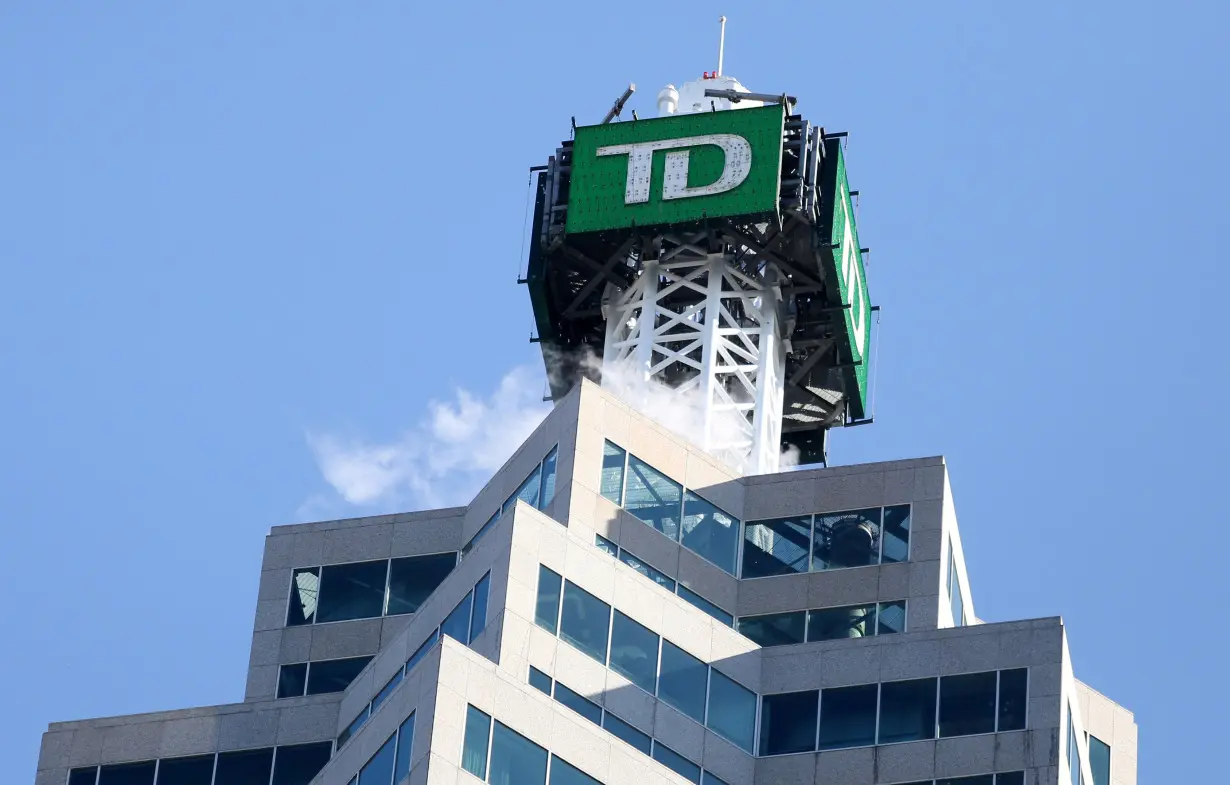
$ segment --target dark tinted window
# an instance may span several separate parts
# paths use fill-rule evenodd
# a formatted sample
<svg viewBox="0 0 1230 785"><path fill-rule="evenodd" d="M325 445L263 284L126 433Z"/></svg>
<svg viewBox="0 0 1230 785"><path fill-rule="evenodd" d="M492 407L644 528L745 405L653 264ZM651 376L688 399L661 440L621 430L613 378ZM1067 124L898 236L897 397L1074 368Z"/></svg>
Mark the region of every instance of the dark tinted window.
<svg viewBox="0 0 1230 785"><path fill-rule="evenodd" d="M709 692L707 726L751 754L753 749L756 721L756 697L754 693L715 669L711 669L709 676Z"/></svg>
<svg viewBox="0 0 1230 785"><path fill-rule="evenodd" d="M702 771L702 781L701 785L727 785L727 783L711 773L708 770Z"/></svg>
<svg viewBox="0 0 1230 785"><path fill-rule="evenodd" d="M438 630L433 630L430 636L410 657L405 665L404 672L408 674L413 668L419 662L429 653L433 645L437 642L439 634Z"/></svg>
<svg viewBox="0 0 1230 785"><path fill-rule="evenodd" d="M312 623L315 619L319 589L319 568L295 569L292 577L290 601L287 620L287 626L295 626Z"/></svg>
<svg viewBox="0 0 1230 785"><path fill-rule="evenodd" d="M798 517L748 522L744 528L744 548L742 576L746 578L771 576L806 572L808 568L811 534L811 516Z"/></svg>
<svg viewBox="0 0 1230 785"><path fill-rule="evenodd" d="M486 780L488 744L490 736L491 720L490 716L470 705L467 711L466 727L464 732L462 768L482 780Z"/></svg>
<svg viewBox="0 0 1230 785"><path fill-rule="evenodd" d="M609 605L569 581L565 583L560 624L560 636L601 663L606 663L607 637L610 625L611 610Z"/></svg>
<svg viewBox="0 0 1230 785"><path fill-rule="evenodd" d="M995 776L995 785L1024 785L1024 771L1014 772L1000 773Z"/></svg>
<svg viewBox="0 0 1230 785"><path fill-rule="evenodd" d="M761 711L760 755L770 755L803 752L815 749L818 703L818 691L809 691L763 696Z"/></svg>
<svg viewBox="0 0 1230 785"><path fill-rule="evenodd" d="M941 737L968 735L994 732L996 719L996 690L997 672L991 672L945 676L940 679L939 733Z"/></svg>
<svg viewBox="0 0 1230 785"><path fill-rule="evenodd" d="M994 785L994 775L989 774L969 777L951 778L937 780L935 785Z"/></svg>
<svg viewBox="0 0 1230 785"><path fill-rule="evenodd" d="M632 568L670 591L675 592L676 582L664 573L658 570L627 551L623 551L620 555L620 560Z"/></svg>
<svg viewBox="0 0 1230 785"><path fill-rule="evenodd" d="M72 769L69 774L68 785L95 785L98 774L97 767L89 767ZM211 760L211 766L210 773L212 776L212 756L209 756ZM208 778L203 785L210 785ZM648 754L648 749L645 753Z"/></svg>
<svg viewBox="0 0 1230 785"><path fill-rule="evenodd" d="M807 617L806 611L793 612L742 617L738 621L738 631L742 634L763 647L785 645L804 642Z"/></svg>
<svg viewBox="0 0 1230 785"><path fill-rule="evenodd" d="M882 563L904 562L908 559L909 547L910 515L910 505L884 507L883 518L883 532Z"/></svg>
<svg viewBox="0 0 1230 785"><path fill-rule="evenodd" d="M1025 729L1026 719L1028 669L1022 668L1000 671L998 719L998 731Z"/></svg>
<svg viewBox="0 0 1230 785"><path fill-rule="evenodd" d="M541 465L538 465L533 471L523 482L516 492L506 500L501 510L502 514L508 514L514 506L516 501L520 500L532 507L537 507L541 488Z"/></svg>
<svg viewBox="0 0 1230 785"><path fill-rule="evenodd" d="M401 782L409 774L413 748L415 714L413 713L403 721L399 727L393 781L394 785Z"/></svg>
<svg viewBox="0 0 1230 785"><path fill-rule="evenodd" d="M880 603L877 618L877 634L889 634L906 632L906 600L896 601L897 602Z"/></svg>
<svg viewBox="0 0 1230 785"><path fill-rule="evenodd" d="M158 766L158 785L211 785L214 767L214 754L175 758L165 758L160 760ZM86 783L75 783L71 779L69 785L93 785L93 778ZM332 746L326 742L327 748Z"/></svg>
<svg viewBox="0 0 1230 785"><path fill-rule="evenodd" d="M864 566L878 563L881 508L870 509L815 516L815 526L813 540L812 570L818 570Z"/></svg>
<svg viewBox="0 0 1230 785"><path fill-rule="evenodd" d="M361 769L359 775L358 785L388 785L391 781L395 755L396 734L392 734L386 741Z"/></svg>
<svg viewBox="0 0 1230 785"><path fill-rule="evenodd" d="M870 636L875 633L876 605L818 609L811 611L807 635L809 641L817 641Z"/></svg>
<svg viewBox="0 0 1230 785"><path fill-rule="evenodd" d="M604 445L601 479L601 495L618 505L622 503L622 495L625 459L625 450L607 441Z"/></svg>
<svg viewBox="0 0 1230 785"><path fill-rule="evenodd" d="M370 706L365 706L362 710L339 735L336 742L336 746L340 749L365 723L370 716Z"/></svg>
<svg viewBox="0 0 1230 785"><path fill-rule="evenodd" d="M308 785L330 759L332 745L328 742L308 744L283 746L278 747L276 752L272 785Z"/></svg>
<svg viewBox="0 0 1230 785"><path fill-rule="evenodd" d="M650 693L654 693L658 659L658 635L616 609L612 628L610 650L610 668L625 676L633 683Z"/></svg>
<svg viewBox="0 0 1230 785"><path fill-rule="evenodd" d="M877 700L877 684L838 688L822 690L819 738L819 750L848 747L869 746L875 744Z"/></svg>
<svg viewBox="0 0 1230 785"><path fill-rule="evenodd" d="M387 613L391 615L414 613L452 570L456 563L456 553L446 553L395 559L391 560L389 576L389 593Z"/></svg>
<svg viewBox="0 0 1230 785"><path fill-rule="evenodd" d="M735 573L739 540L739 521L704 499L689 491L685 493L682 526L681 544L731 574Z"/></svg>
<svg viewBox="0 0 1230 785"><path fill-rule="evenodd" d="M535 617L536 623L553 634L557 632L562 580L560 576L544 566L540 566Z"/></svg>
<svg viewBox="0 0 1230 785"><path fill-rule="evenodd" d="M595 724L601 725L602 713L601 707L567 687L559 682L555 682L554 697L560 703L576 712Z"/></svg>
<svg viewBox="0 0 1230 785"><path fill-rule="evenodd" d="M929 678L908 681L886 682L880 685L879 744L934 738L936 729L936 679Z"/></svg>
<svg viewBox="0 0 1230 785"><path fill-rule="evenodd" d="M586 774L557 756L552 755L550 785L603 785L600 781Z"/></svg>
<svg viewBox="0 0 1230 785"><path fill-rule="evenodd" d="M273 748L220 753L218 757L215 780L219 785L268 785L273 761Z"/></svg>
<svg viewBox="0 0 1230 785"><path fill-rule="evenodd" d="M549 675L531 666L529 673L529 683L535 688L547 695L551 695L553 680Z"/></svg>
<svg viewBox="0 0 1230 785"><path fill-rule="evenodd" d="M383 613L388 561L376 561L322 567L320 597L316 617L316 623L376 617Z"/></svg>
<svg viewBox="0 0 1230 785"><path fill-rule="evenodd" d="M474 591L474 602L468 640L472 641L485 629L487 618L490 584L490 573L483 576L476 585Z"/></svg>
<svg viewBox="0 0 1230 785"><path fill-rule="evenodd" d="M470 619L473 601L473 592L469 592L449 614L441 625L441 634L451 637L464 644L468 644L469 640Z"/></svg>
<svg viewBox="0 0 1230 785"><path fill-rule="evenodd" d="M141 762L107 765L101 766L98 781L99 785L154 785L155 771L156 764L154 760Z"/></svg>
<svg viewBox="0 0 1230 785"><path fill-rule="evenodd" d="M373 698L371 703L373 713L387 699L400 683L403 678L403 670L399 669L386 683L381 689Z"/></svg>
<svg viewBox="0 0 1230 785"><path fill-rule="evenodd" d="M307 694L311 695L332 693L344 691L370 661L372 657L357 657L343 659L314 662L310 664L307 686Z"/></svg>
<svg viewBox="0 0 1230 785"><path fill-rule="evenodd" d="M595 545L612 557L618 557L618 546L612 541L600 535L595 535Z"/></svg>
<svg viewBox="0 0 1230 785"><path fill-rule="evenodd" d="M644 754L649 755L651 750L652 742L651 737L611 713L607 712L604 717L603 727L610 733L637 749Z"/></svg>
<svg viewBox="0 0 1230 785"><path fill-rule="evenodd" d="M1094 785L1109 785L1110 779L1111 751L1109 745L1094 736L1088 736L1088 741L1089 762ZM1003 781L1003 775L999 776Z"/></svg>
<svg viewBox="0 0 1230 785"><path fill-rule="evenodd" d="M655 742L652 757L673 771L694 783L699 785L701 770L699 766L660 742Z"/></svg>
<svg viewBox="0 0 1230 785"><path fill-rule="evenodd" d="M295 697L304 695L306 687L308 663L297 663L280 666L277 698Z"/></svg>
<svg viewBox="0 0 1230 785"><path fill-rule="evenodd" d="M727 626L734 626L734 619L733 615L681 584L677 588L677 595L686 601Z"/></svg>
<svg viewBox="0 0 1230 785"><path fill-rule="evenodd" d="M704 721L707 680L707 665L666 640L662 640L661 669L658 685L658 697L670 705L699 722Z"/></svg>
<svg viewBox="0 0 1230 785"><path fill-rule="evenodd" d="M538 508L543 510L553 501L555 493L557 468L557 460L558 448L553 448L543 461L542 485Z"/></svg>
<svg viewBox="0 0 1230 785"><path fill-rule="evenodd" d="M674 540L679 540L679 522L682 509L682 486L633 456L629 456L624 503L624 508L638 518Z"/></svg>
<svg viewBox="0 0 1230 785"><path fill-rule="evenodd" d="M546 781L547 758L546 750L505 726L497 721L494 727L490 757L490 782L496 785L542 785Z"/></svg>
<svg viewBox="0 0 1230 785"><path fill-rule="evenodd" d="M464 556L472 550L500 517L501 513L499 509L494 513L462 548L461 555Z"/></svg>

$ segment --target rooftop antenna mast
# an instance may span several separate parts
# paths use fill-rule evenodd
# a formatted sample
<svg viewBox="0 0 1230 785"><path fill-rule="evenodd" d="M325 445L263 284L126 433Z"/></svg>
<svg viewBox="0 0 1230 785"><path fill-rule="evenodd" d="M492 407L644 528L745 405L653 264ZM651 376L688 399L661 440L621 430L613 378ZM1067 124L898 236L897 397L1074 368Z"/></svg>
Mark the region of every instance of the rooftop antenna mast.
<svg viewBox="0 0 1230 785"><path fill-rule="evenodd" d="M724 49L724 44L726 24L727 18L724 15L719 18L720 26L720 32L719 51L716 75L720 77L723 71Z"/></svg>

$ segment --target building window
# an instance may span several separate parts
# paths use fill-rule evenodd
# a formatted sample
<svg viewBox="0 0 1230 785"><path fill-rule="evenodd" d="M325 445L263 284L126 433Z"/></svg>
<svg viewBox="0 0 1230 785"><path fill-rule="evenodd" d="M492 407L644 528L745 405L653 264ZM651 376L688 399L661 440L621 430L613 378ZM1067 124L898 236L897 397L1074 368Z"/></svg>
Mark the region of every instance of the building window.
<svg viewBox="0 0 1230 785"><path fill-rule="evenodd" d="M395 758L396 735L394 732L361 769L359 774L358 785L387 785L391 782Z"/></svg>
<svg viewBox="0 0 1230 785"><path fill-rule="evenodd" d="M332 746L331 742L325 742L276 747L273 776L271 785L308 785L330 759ZM170 776L166 766L166 760L159 763L159 785L195 785L190 781L186 782L182 779Z"/></svg>
<svg viewBox="0 0 1230 785"><path fill-rule="evenodd" d="M231 785L267 785L270 778L274 752L273 748L259 749L220 753L217 758L216 765L215 782ZM104 782L100 777L100 785Z"/></svg>
<svg viewBox="0 0 1230 785"><path fill-rule="evenodd" d="M963 599L960 580L956 565L955 554L950 540L949 550L948 583L950 598L950 607L954 626L960 627L965 625L965 618L963 606Z"/></svg>
<svg viewBox="0 0 1230 785"><path fill-rule="evenodd" d="M627 551L622 549L615 543L596 534L595 544L602 550L656 583L723 624L733 627L735 622L733 615L686 587Z"/></svg>
<svg viewBox="0 0 1230 785"><path fill-rule="evenodd" d="M629 456L624 508L639 519L655 528L669 538L677 541L679 537L679 523L682 501L682 486L634 456Z"/></svg>
<svg viewBox="0 0 1230 785"><path fill-rule="evenodd" d="M676 591L676 582L664 573L658 570L627 551L620 551L619 560L644 576L648 578L672 593Z"/></svg>
<svg viewBox="0 0 1230 785"><path fill-rule="evenodd" d="M542 487L538 505L538 509L543 510L554 500L556 485L558 447L554 447L543 460L542 479Z"/></svg>
<svg viewBox="0 0 1230 785"><path fill-rule="evenodd" d="M756 697L754 693L715 669L710 669L709 682L709 695L706 724L710 728L749 753L753 755L756 720Z"/></svg>
<svg viewBox="0 0 1230 785"><path fill-rule="evenodd" d="M605 713L603 725L605 730L646 755L650 755L653 741L651 737L609 712Z"/></svg>
<svg viewBox="0 0 1230 785"><path fill-rule="evenodd" d="M867 566L878 563L881 528L881 508L870 509L816 516L813 535L812 562L811 570L815 571L831 569Z"/></svg>
<svg viewBox="0 0 1230 785"><path fill-rule="evenodd" d="M607 440L604 444L602 470L600 483L601 495L616 504L622 506L625 468L626 464L626 451Z"/></svg>
<svg viewBox="0 0 1230 785"><path fill-rule="evenodd" d="M552 753L550 768L550 785L603 785L599 781L578 769Z"/></svg>
<svg viewBox="0 0 1230 785"><path fill-rule="evenodd" d="M876 605L871 605L817 609L809 612L807 639L811 641L817 641L867 637L874 635L876 630Z"/></svg>
<svg viewBox="0 0 1230 785"><path fill-rule="evenodd" d="M158 785L245 785L252 782L261 785L308 785L331 758L332 741L221 753L221 755L210 754L77 768L69 772L67 785L153 785L156 770ZM215 780L215 765L219 773Z"/></svg>
<svg viewBox="0 0 1230 785"><path fill-rule="evenodd" d="M159 783L176 783L180 785L211 785L214 769L214 754L175 758L165 758L158 761ZM294 785L306 785L330 758L331 742L326 742L321 745L302 745L306 747L323 746L324 750L323 759L313 771L299 771L300 777ZM283 765L283 757L288 747L283 747L277 752L278 762L275 774L276 785L292 782L277 780L278 774L286 768L296 769L293 762L289 767ZM91 771L89 778L78 781L74 776L70 776L68 785L94 785L95 781Z"/></svg>
<svg viewBox="0 0 1230 785"><path fill-rule="evenodd" d="M422 604L451 572L456 565L457 557L455 552L393 559L390 564L388 600L386 614L391 615L415 613Z"/></svg>
<svg viewBox="0 0 1230 785"><path fill-rule="evenodd" d="M941 677L940 682L939 735L943 737L969 735L994 732L996 724L996 706L997 672L985 672Z"/></svg>
<svg viewBox="0 0 1230 785"><path fill-rule="evenodd" d="M654 692L658 661L659 636L616 609L612 626L609 665L611 669L626 677L633 683L651 694Z"/></svg>
<svg viewBox="0 0 1230 785"><path fill-rule="evenodd" d="M734 616L683 585L679 584L676 590L678 596L716 620L729 627L733 627L735 623Z"/></svg>
<svg viewBox="0 0 1230 785"><path fill-rule="evenodd" d="M463 769L482 780L486 780L487 769L488 747L490 737L491 723L490 716L470 705L467 710L466 726L464 732L462 763Z"/></svg>
<svg viewBox="0 0 1230 785"><path fill-rule="evenodd" d="M377 617L382 615L388 574L388 560L323 566L321 570L320 594L316 618L317 623Z"/></svg>
<svg viewBox="0 0 1230 785"><path fill-rule="evenodd" d="M876 634L880 635L901 633L906 631L906 600L879 603L877 617Z"/></svg>
<svg viewBox="0 0 1230 785"><path fill-rule="evenodd" d="M686 779L699 785L701 774L700 767L672 749L660 743L655 741L652 758Z"/></svg>
<svg viewBox="0 0 1230 785"><path fill-rule="evenodd" d="M658 684L658 697L691 718L703 724L705 719L705 707L707 684L708 666L704 663L668 641L662 640L661 667Z"/></svg>
<svg viewBox="0 0 1230 785"><path fill-rule="evenodd" d="M1028 684L1028 668L1005 670L999 672L998 709L998 731L1022 730L1026 728L1026 715Z"/></svg>
<svg viewBox="0 0 1230 785"><path fill-rule="evenodd" d="M822 691L819 736L819 749L823 750L874 745L876 737L876 720L878 685L871 684L848 687L827 689Z"/></svg>
<svg viewBox="0 0 1230 785"><path fill-rule="evenodd" d="M554 686L554 696L557 702L574 711L594 724L601 726L602 722L602 708L592 701L577 693L558 681Z"/></svg>
<svg viewBox="0 0 1230 785"><path fill-rule="evenodd" d="M596 780L562 759L546 750L473 706L469 706L463 745L462 768L480 779L495 785L545 785L548 781L548 760L550 764L550 785L601 785Z"/></svg>
<svg viewBox="0 0 1230 785"><path fill-rule="evenodd" d="M507 515L518 500L522 501L532 507L538 507L541 484L541 465L539 465L523 482L516 492L505 501L501 509L501 515Z"/></svg>
<svg viewBox="0 0 1230 785"><path fill-rule="evenodd" d="M309 663L306 694L311 695L335 693L344 691L366 666L372 660L371 656L319 661Z"/></svg>
<svg viewBox="0 0 1230 785"><path fill-rule="evenodd" d="M544 566L540 566L535 616L536 623L553 634L557 634L562 582L561 576Z"/></svg>
<svg viewBox="0 0 1230 785"><path fill-rule="evenodd" d="M740 617L737 623L738 632L763 647L803 643L806 639L807 611Z"/></svg>
<svg viewBox="0 0 1230 785"><path fill-rule="evenodd" d="M1090 767L1094 785L1110 785L1111 747L1096 737L1089 735L1087 741Z"/></svg>
<svg viewBox="0 0 1230 785"><path fill-rule="evenodd" d="M548 674L530 665L529 674L529 682L531 686L548 696L552 695L553 680Z"/></svg>
<svg viewBox="0 0 1230 785"><path fill-rule="evenodd" d="M143 762L104 765L100 767L98 779L99 785L153 785L155 776L156 764L153 760ZM269 769L265 768L265 775L267 781L269 774ZM267 750L271 754L273 750Z"/></svg>
<svg viewBox="0 0 1230 785"><path fill-rule="evenodd" d="M278 699L303 696L306 690L308 663L283 664L280 668L277 695Z"/></svg>
<svg viewBox="0 0 1230 785"><path fill-rule="evenodd" d="M794 574L808 571L811 546L811 516L804 516L752 522L746 524L744 534L744 556L741 577L748 578Z"/></svg>
<svg viewBox="0 0 1230 785"><path fill-rule="evenodd" d="M547 770L547 753L545 749L496 721L494 725L491 744L489 781L495 785L515 785L537 783L545 783Z"/></svg>
<svg viewBox="0 0 1230 785"><path fill-rule="evenodd" d="M441 635L446 635L462 643L468 643L473 599L473 592L466 595L449 614L441 625Z"/></svg>
<svg viewBox="0 0 1230 785"><path fill-rule="evenodd" d="M397 734L397 745L393 776L393 785L397 785L409 775L413 748L415 713L412 712L400 725ZM306 781L302 785L309 785Z"/></svg>
<svg viewBox="0 0 1230 785"><path fill-rule="evenodd" d="M561 637L601 663L606 663L607 639L610 626L611 609L609 605L569 581L565 583L560 621L560 633Z"/></svg>
<svg viewBox="0 0 1230 785"><path fill-rule="evenodd" d="M344 746L365 723L370 717L370 705L364 706L361 711L339 735L336 741L336 747L339 749Z"/></svg>
<svg viewBox="0 0 1230 785"><path fill-rule="evenodd" d="M936 738L936 678L927 678L907 681L885 682L880 685L880 710L878 743L883 744Z"/></svg>
<svg viewBox="0 0 1230 785"><path fill-rule="evenodd" d="M739 521L690 491L685 493L682 525L681 544L732 575L736 573L739 539Z"/></svg>
<svg viewBox="0 0 1230 785"><path fill-rule="evenodd" d="M815 749L819 701L817 690L763 696L761 707L759 754L763 756L811 751Z"/></svg>
<svg viewBox="0 0 1230 785"><path fill-rule="evenodd" d="M320 567L296 569L292 576L290 606L288 613L287 626L297 626L314 623L315 619L319 594Z"/></svg>

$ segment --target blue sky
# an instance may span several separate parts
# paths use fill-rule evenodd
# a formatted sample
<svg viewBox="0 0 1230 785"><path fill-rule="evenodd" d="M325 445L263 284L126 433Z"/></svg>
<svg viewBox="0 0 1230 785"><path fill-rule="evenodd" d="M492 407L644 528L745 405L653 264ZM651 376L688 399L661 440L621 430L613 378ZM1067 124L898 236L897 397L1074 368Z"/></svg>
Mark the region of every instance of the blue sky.
<svg viewBox="0 0 1230 785"><path fill-rule="evenodd" d="M418 507L455 499L505 457L463 423L529 426L543 385L527 295L518 285L528 166L542 163L576 120L594 123L629 81L641 87L630 105L650 115L657 89L715 67L717 14L729 15L726 69L754 90L794 93L811 121L851 133L847 153L875 301L882 306L875 425L833 436L834 463L946 454L980 615L989 620L1064 615L1079 676L1138 713L1142 781L1213 782L1226 689L1227 523L1218 501L1227 470L1226 252L1227 6L1213 3L679 3L461 4L274 2L266 3L12 3L0 10L0 594L8 600L0 656L0 780L30 782L46 722L241 700L263 536L273 524Z"/></svg>

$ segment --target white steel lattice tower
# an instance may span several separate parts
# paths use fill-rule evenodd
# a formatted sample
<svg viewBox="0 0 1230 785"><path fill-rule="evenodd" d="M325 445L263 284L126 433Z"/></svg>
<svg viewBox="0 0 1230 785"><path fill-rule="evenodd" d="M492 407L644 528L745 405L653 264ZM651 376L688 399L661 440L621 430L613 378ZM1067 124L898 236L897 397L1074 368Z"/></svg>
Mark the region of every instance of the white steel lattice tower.
<svg viewBox="0 0 1230 785"><path fill-rule="evenodd" d="M775 473L779 465L785 354L779 329L777 271L767 263L751 269L736 264L732 254L709 254L696 245L684 243L645 263L635 281L623 292L609 286L603 308L607 326L603 358L603 385L614 388L636 406L638 397L667 394L677 398L684 416L695 417L703 448L750 473Z"/></svg>

